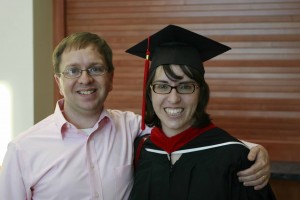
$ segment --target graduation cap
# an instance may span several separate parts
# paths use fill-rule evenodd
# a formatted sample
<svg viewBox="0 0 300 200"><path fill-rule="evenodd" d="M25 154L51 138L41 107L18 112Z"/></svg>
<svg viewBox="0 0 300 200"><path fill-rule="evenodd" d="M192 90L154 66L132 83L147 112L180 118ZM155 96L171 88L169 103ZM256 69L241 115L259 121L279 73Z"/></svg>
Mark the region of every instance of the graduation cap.
<svg viewBox="0 0 300 200"><path fill-rule="evenodd" d="M203 62L204 62L231 49L231 48L213 40L188 30L178 26L172 25L168 25L168 26L159 31L152 35L130 48L126 50L126 52L145 59L144 81L143 94L142 117L142 129L144 129L145 103L146 89L146 85L149 71L154 70L161 65L165 64L169 64L186 65L200 71L204 73L205 71L203 66ZM149 59L151 61L151 65L149 70Z"/></svg>

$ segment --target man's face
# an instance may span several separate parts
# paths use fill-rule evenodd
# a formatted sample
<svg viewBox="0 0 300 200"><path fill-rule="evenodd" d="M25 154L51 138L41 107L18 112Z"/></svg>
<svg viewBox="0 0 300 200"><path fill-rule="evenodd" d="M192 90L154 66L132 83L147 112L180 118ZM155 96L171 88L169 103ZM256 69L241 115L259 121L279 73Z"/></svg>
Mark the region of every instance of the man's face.
<svg viewBox="0 0 300 200"><path fill-rule="evenodd" d="M106 72L102 75L96 76L90 76L86 71L82 71L81 77L76 78L72 78L72 79L64 77L64 75L55 75L55 79L59 87L61 95L63 95L65 100L64 103L64 113L68 115L82 115L100 113L103 107L103 105L108 94L112 90L113 80L113 73ZM94 46L91 45L83 49L67 49L62 55L61 62L59 67L61 72L68 68L73 67L78 68L84 70L88 69L92 67L102 66L106 67L103 57L99 54L97 50Z"/></svg>

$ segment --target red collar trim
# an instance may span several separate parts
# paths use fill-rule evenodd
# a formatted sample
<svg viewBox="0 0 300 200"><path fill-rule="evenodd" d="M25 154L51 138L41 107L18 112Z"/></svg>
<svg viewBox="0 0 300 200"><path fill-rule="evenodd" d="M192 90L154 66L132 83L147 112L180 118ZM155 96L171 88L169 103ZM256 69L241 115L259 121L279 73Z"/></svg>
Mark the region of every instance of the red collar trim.
<svg viewBox="0 0 300 200"><path fill-rule="evenodd" d="M155 145L161 148L170 154L175 151L179 149L186 144L201 134L213 128L215 128L215 125L211 123L207 126L202 128L190 128L172 137L168 137L163 133L162 129L156 127L152 129L150 139Z"/></svg>

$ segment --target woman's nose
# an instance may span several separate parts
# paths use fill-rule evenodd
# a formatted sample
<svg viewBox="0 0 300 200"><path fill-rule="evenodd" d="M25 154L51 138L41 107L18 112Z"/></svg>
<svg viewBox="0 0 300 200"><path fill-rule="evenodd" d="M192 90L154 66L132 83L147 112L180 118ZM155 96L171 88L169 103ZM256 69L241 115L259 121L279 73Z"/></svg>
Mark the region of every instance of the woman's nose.
<svg viewBox="0 0 300 200"><path fill-rule="evenodd" d="M181 97L180 95L175 88L172 88L170 93L168 95L168 101L172 103L176 103L180 101Z"/></svg>

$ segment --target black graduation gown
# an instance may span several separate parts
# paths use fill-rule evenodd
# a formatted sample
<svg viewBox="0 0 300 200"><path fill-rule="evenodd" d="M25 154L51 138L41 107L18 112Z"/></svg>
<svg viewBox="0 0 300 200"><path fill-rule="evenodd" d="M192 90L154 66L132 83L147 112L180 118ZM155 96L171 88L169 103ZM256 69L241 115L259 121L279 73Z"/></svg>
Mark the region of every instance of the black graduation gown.
<svg viewBox="0 0 300 200"><path fill-rule="evenodd" d="M180 149L189 151L192 149L196 151L182 154L179 160L172 166L167 154L161 154L163 150L153 144L150 139L146 140L141 149L134 176L134 185L131 194L130 200L255 200L273 200L275 197L269 185L260 190L256 191L253 187L246 187L238 181L237 172L251 166L253 163L248 161L247 157L249 150L244 146L240 144L234 144L211 148L204 150L198 150L194 148L202 147L206 148L210 146L228 142L240 142L221 129L214 128L200 135ZM136 141L136 146L140 141ZM157 153L152 151L158 150Z"/></svg>

